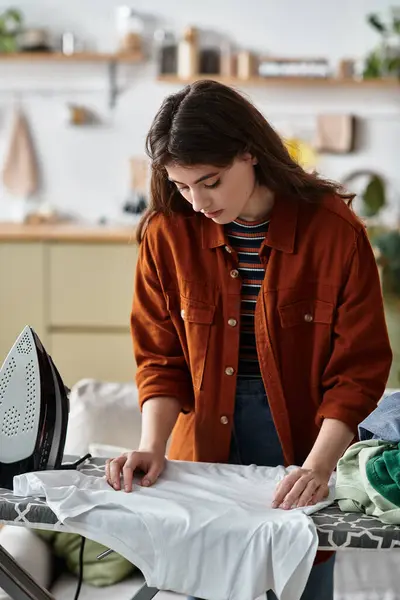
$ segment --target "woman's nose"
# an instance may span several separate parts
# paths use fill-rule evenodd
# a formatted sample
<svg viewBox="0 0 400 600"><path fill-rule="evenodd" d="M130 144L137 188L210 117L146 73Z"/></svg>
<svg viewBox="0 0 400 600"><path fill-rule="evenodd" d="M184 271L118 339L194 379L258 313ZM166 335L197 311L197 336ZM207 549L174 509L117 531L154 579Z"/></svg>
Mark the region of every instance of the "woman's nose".
<svg viewBox="0 0 400 600"><path fill-rule="evenodd" d="M208 200L204 198L200 192L196 191L192 191L192 205L193 209L195 212L199 212L208 206L207 201Z"/></svg>

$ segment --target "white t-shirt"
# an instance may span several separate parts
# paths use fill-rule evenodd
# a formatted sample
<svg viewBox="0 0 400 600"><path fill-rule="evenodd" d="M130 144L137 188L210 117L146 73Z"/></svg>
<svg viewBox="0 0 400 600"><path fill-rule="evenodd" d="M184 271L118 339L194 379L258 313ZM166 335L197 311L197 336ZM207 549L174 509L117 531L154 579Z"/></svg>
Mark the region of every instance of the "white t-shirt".
<svg viewBox="0 0 400 600"><path fill-rule="evenodd" d="M21 496L34 495L45 497L49 506L68 530L80 533L122 554L142 571L149 586L211 600L253 600L271 588L280 600L298 600L304 590L316 553L318 541L315 525L308 515L331 503L333 492L325 502L315 506L287 511L270 508L276 485L291 469L172 461L167 461L165 470L156 484L149 488L141 487L135 478L133 494L113 490L103 478L85 475L77 471L43 471L14 477L14 493Z"/></svg>

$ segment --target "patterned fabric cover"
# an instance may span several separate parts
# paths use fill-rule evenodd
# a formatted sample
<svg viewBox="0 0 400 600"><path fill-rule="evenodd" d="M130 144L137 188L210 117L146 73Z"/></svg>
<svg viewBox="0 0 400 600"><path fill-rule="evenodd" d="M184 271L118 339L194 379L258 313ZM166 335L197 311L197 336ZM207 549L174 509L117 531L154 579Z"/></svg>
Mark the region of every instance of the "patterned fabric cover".
<svg viewBox="0 0 400 600"><path fill-rule="evenodd" d="M382 524L379 520L360 513L342 513L336 504L311 516L316 525L320 541L319 546L321 550L343 550L347 548L374 549L385 549L400 548L400 527ZM0 522L37 528L63 530L63 526L57 519L55 515L41 498L30 497L24 498L15 496L8 490L0 489ZM105 460L101 458L93 458L81 467L82 471L91 475L104 476Z"/></svg>

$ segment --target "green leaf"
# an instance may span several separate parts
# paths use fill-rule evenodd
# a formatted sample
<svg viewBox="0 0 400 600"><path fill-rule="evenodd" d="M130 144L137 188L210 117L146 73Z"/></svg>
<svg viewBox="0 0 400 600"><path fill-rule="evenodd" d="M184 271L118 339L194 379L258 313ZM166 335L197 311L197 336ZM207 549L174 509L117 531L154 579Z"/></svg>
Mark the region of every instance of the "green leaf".
<svg viewBox="0 0 400 600"><path fill-rule="evenodd" d="M394 32L400 35L400 19L397 18L393 20L393 22L392 27Z"/></svg>
<svg viewBox="0 0 400 600"><path fill-rule="evenodd" d="M375 243L384 257L386 262L386 270L388 277L388 282L392 292L399 294L400 292L400 232L391 230L382 234L376 238Z"/></svg>
<svg viewBox="0 0 400 600"><path fill-rule="evenodd" d="M9 9L3 12L0 16L0 33L7 34L14 34L14 35L20 31L23 20L23 16L20 10L14 9Z"/></svg>
<svg viewBox="0 0 400 600"><path fill-rule="evenodd" d="M398 57L392 58L387 60L387 64L386 64L388 72L396 74L400 74L400 56Z"/></svg>
<svg viewBox="0 0 400 600"><path fill-rule="evenodd" d="M362 196L364 203L365 216L371 217L377 214L386 203L385 189L385 185L383 179L375 174L371 179L366 188Z"/></svg>
<svg viewBox="0 0 400 600"><path fill-rule="evenodd" d="M367 79L370 78L378 78L382 76L383 66L383 62L381 57L377 51L373 51L367 56L363 72L363 77Z"/></svg>
<svg viewBox="0 0 400 600"><path fill-rule="evenodd" d="M23 16L21 11L17 9L8 9L5 14L6 14L6 17L12 20L17 24L21 24L23 20Z"/></svg>
<svg viewBox="0 0 400 600"><path fill-rule="evenodd" d="M377 14L373 13L367 15L367 20L370 25L381 34L386 33L387 33L387 29L383 23L380 19Z"/></svg>

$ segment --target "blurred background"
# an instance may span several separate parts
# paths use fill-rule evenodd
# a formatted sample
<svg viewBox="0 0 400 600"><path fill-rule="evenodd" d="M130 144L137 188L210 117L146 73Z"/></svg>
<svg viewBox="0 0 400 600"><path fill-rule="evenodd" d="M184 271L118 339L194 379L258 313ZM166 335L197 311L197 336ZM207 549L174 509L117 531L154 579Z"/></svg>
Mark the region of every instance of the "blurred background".
<svg viewBox="0 0 400 600"><path fill-rule="evenodd" d="M0 362L4 359L17 336L27 323L35 328L67 384L86 407L74 412L72 450L78 454L87 451L89 443L136 444L130 418L122 416L132 398L135 371L129 325L136 256L135 227L148 201L148 164L144 154L145 135L164 97L199 77L216 78L246 93L280 133L293 157L306 168L341 182L350 191L357 193L355 209L366 222L381 276L387 321L394 355L389 387L400 388L400 6L392 0L338 0L334 2L283 0L133 0L125 4L119 0L0 0ZM347 552L337 558L335 600L395 600L399 598L397 552ZM117 572L115 562L107 573L102 562L97 571L87 571L83 598L132 598L132 580L122 590L118 582L131 574L132 565ZM52 590L58 600L74 597L79 539L59 554L67 560L68 577ZM51 579L48 569L35 571L43 548L29 550L31 572L47 586ZM112 413L122 429L107 427ZM121 450L107 445L105 457ZM100 399L113 410L102 412ZM136 414L136 428L140 430L140 415ZM25 558L29 546L22 540ZM39 543L32 535L28 544ZM91 567L98 564L93 553Z"/></svg>
<svg viewBox="0 0 400 600"><path fill-rule="evenodd" d="M201 3L178 0L139 0L123 6L119 0L70 0L67 4L54 0L0 0L0 277L0 354L2 358L25 323L36 327L70 385L87 376L131 381L134 371L128 326L136 252L134 228L147 203L148 166L144 153L145 135L164 96L201 76L220 79L247 94L282 135L292 155L307 169L316 169L323 175L340 181L358 195L354 208L367 220L385 290L388 321L395 354L390 384L399 384L400 358L400 182L399 157L400 131L400 7L387 0L341 0L329 4L313 0L276 2L257 0L205 0Z"/></svg>
<svg viewBox="0 0 400 600"><path fill-rule="evenodd" d="M218 73L249 96L284 136L316 144L321 152L315 157L306 155L305 161L316 162L322 174L342 180L356 170L372 169L388 181L387 195L391 205L390 218L399 218L400 175L397 164L397 142L400 138L397 74L400 67L400 8L385 0L339 0L335 3L251 0L244 5L238 0L205 0L201 3L178 0L138 0L124 8L118 0L71 0L66 4L56 0L0 0L0 156L3 161L9 145L14 111L22 107L31 129L40 179L39 185L31 196L32 210L42 205L94 222L104 217L117 219L131 183L130 157L142 155L145 135L155 113L165 95L178 89L184 79L195 79L199 72ZM0 218L17 220L24 211L3 181L0 190ZM381 22L370 24L372 14ZM379 31L379 23L387 29L387 34ZM362 187L365 182L360 180L351 185ZM337 122L327 119L333 113L337 116ZM329 128L339 128L334 136ZM7 20L7 11L14 8ZM15 36L6 32L15 29Z"/></svg>
<svg viewBox="0 0 400 600"><path fill-rule="evenodd" d="M144 153L145 135L164 96L200 77L218 78L247 94L283 137L293 157L308 169L316 169L323 175L340 181L350 190L358 194L355 208L368 222L384 284L390 332L396 354L390 384L399 384L400 340L400 171L398 166L400 137L400 8L385 0L339 0L335 3L249 0L244 5L238 0L205 0L201 3L178 0L139 0L123 6L119 0L15 0L0 0L0 280L0 355L4 358L10 345L25 323L34 326L55 358L69 385L86 376L131 381L134 371L128 325L136 252L134 228L147 203L148 166Z"/></svg>

